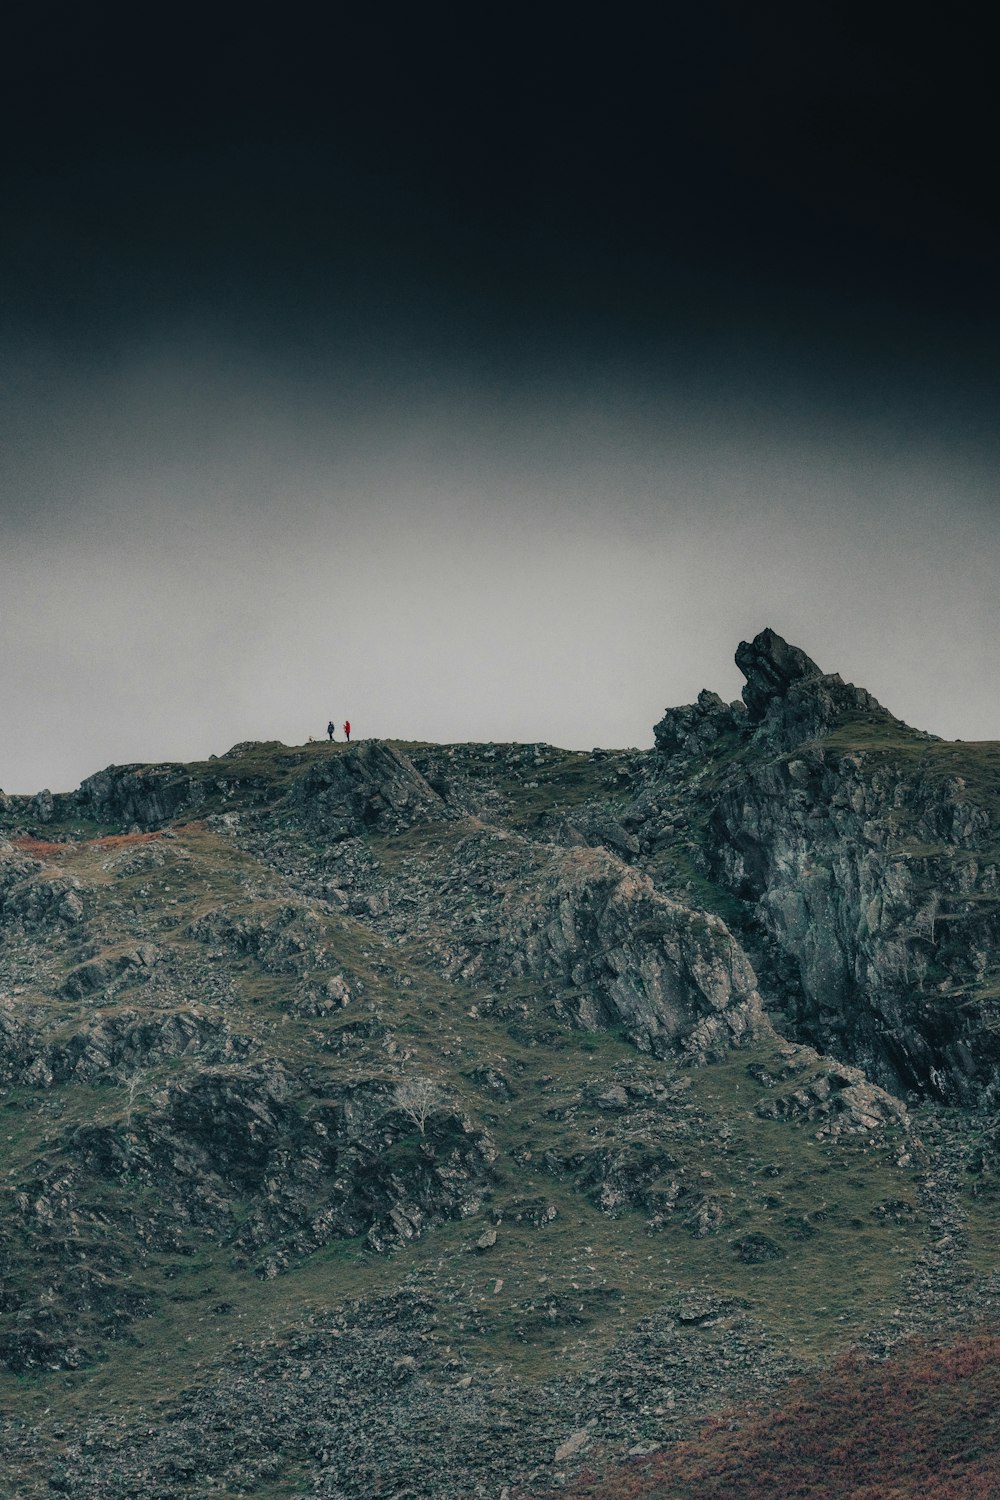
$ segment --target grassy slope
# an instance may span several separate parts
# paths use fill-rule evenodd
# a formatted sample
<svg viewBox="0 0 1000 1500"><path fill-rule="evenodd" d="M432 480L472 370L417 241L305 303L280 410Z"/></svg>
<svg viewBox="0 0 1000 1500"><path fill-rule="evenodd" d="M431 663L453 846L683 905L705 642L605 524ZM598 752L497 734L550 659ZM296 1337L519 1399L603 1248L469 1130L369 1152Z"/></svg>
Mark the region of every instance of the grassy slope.
<svg viewBox="0 0 1000 1500"><path fill-rule="evenodd" d="M760 1120L752 1107L767 1089L746 1071L754 1060L773 1068L774 1057L743 1054L691 1074L678 1105L629 1126L589 1102L588 1086L622 1079L677 1082L675 1067L641 1058L612 1036L567 1032L553 1025L525 993L526 1013L506 1022L470 1014L481 995L422 964L419 947L389 943L348 916L322 919L335 960L363 979L367 997L404 1045L497 1140L501 1164L486 1215L438 1228L385 1261L349 1243L321 1249L266 1286L233 1266L227 1247L193 1235L186 1255L154 1255L132 1272L134 1284L150 1296L152 1315L134 1325L126 1344L107 1344L93 1368L54 1375L0 1376L1 1399L23 1415L154 1409L225 1361L233 1343L276 1337L369 1291L407 1284L432 1287L441 1300L441 1337L459 1342L468 1355L539 1381L573 1365L585 1367L644 1315L689 1287L742 1298L767 1330L806 1362L826 1358L894 1309L921 1245L934 1235L916 1191L921 1160L898 1166L899 1142L817 1141L814 1126ZM123 859L129 847L70 842L57 863L80 879L110 935L125 941L135 921L181 964L199 948L185 931L193 916L224 902L235 916L283 898L283 882L201 819L156 842L156 863ZM720 1232L698 1240L676 1215L659 1233L648 1233L641 1207L609 1215L545 1161L605 1147L668 1152L683 1180L719 1198L725 1218ZM323 1046L345 1015L304 1019L288 1014L286 979L247 957L231 962L232 994L217 1006L272 1055L334 1081L388 1070L382 1039L362 1037L342 1055ZM75 1120L122 1121L129 1104L122 1089L73 1085L44 1092L17 1090L3 1101L3 1171L11 1182L59 1155L58 1135ZM607 792L608 763L556 752L541 767L493 779L506 816L515 828ZM326 745L268 750L234 761L229 786L200 811L225 811L247 793L272 802L311 757L332 753ZM459 825L367 840L372 858L390 870L402 859L434 858L464 829ZM981 1197L970 1225L970 1260L982 1271L997 1265L998 1205ZM108 1242L128 1241L128 1183L95 1188L94 1208L105 1210ZM745 1266L733 1242L748 1231L764 1232L785 1251L784 1260ZM483 1062L496 1064L512 1082L512 1099L489 1098L468 1077ZM50 986L24 994L23 1003L64 1012L67 1029L87 1003L55 1000ZM490 1217L502 1215L497 1245L483 1255L472 1248ZM912 1214L880 1216L877 1205L891 1199L912 1203ZM68 948L48 954L50 979L75 958ZM44 829L48 840L89 832L80 826ZM556 1210L540 1227L531 1221L537 1201ZM148 1094L164 1082L170 1063L144 1083ZM543 1311L553 1297L566 1314L553 1323ZM189 769L218 777L225 761ZM126 992L118 1004L141 1004L141 992Z"/></svg>

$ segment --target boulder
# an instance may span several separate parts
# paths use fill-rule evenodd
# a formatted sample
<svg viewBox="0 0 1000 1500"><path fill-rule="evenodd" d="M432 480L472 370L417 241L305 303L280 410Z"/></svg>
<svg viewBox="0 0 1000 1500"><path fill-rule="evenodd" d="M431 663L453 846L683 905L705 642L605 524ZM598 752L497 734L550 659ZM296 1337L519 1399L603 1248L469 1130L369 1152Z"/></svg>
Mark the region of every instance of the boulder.
<svg viewBox="0 0 1000 1500"><path fill-rule="evenodd" d="M52 821L55 815L55 803L52 792L46 788L36 794L32 799L29 805L29 809L31 817L44 824Z"/></svg>

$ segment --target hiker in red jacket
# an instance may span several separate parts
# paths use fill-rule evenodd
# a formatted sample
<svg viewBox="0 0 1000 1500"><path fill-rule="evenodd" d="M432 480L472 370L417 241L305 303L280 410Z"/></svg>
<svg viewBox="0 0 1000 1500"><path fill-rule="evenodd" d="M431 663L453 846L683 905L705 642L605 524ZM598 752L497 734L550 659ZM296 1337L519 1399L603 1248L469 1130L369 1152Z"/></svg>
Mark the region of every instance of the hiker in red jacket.
<svg viewBox="0 0 1000 1500"><path fill-rule="evenodd" d="M350 721L345 721L343 729L347 742L350 741L351 728Z"/></svg>

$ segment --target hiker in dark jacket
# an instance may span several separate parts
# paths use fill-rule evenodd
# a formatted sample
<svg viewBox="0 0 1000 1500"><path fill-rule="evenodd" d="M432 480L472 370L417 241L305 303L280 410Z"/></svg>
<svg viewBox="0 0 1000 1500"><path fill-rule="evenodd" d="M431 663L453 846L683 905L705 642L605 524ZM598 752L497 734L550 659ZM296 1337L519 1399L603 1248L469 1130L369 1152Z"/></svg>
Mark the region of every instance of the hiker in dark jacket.
<svg viewBox="0 0 1000 1500"><path fill-rule="evenodd" d="M334 739L335 727L332 721L328 722L327 731L331 743Z"/></svg>

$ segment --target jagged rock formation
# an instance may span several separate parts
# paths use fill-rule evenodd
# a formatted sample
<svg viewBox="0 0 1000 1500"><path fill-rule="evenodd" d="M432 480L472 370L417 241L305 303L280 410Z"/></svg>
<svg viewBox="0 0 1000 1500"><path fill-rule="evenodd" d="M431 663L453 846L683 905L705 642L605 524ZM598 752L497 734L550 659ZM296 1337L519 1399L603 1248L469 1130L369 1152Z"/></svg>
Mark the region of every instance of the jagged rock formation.
<svg viewBox="0 0 1000 1500"><path fill-rule="evenodd" d="M816 678L822 675L821 670L804 651L787 643L770 628L766 628L751 642L741 642L736 653L736 664L747 679L743 694L750 721L759 725L773 700L786 698L793 683Z"/></svg>
<svg viewBox="0 0 1000 1500"><path fill-rule="evenodd" d="M767 630L738 649L737 661L749 678L744 693L750 719L736 758L714 790L700 855L712 878L744 902L796 967L802 991L790 1000L802 1033L896 1090L930 1091L973 1102L1000 1088L1000 1030L996 1027L1000 964L1000 858L995 785L996 747L947 747L897 721L866 692L820 671L806 655ZM683 751L708 743L693 724ZM720 713L710 702L701 715L713 732Z"/></svg>
<svg viewBox="0 0 1000 1500"><path fill-rule="evenodd" d="M747 679L742 693L750 724L757 726L756 737L761 747L790 749L801 742L821 737L830 732L846 715L871 715L888 725L900 723L866 690L844 682L839 674L826 674L800 649L790 645L772 630L767 628L750 642L742 642L736 651L736 663Z"/></svg>
<svg viewBox="0 0 1000 1500"><path fill-rule="evenodd" d="M196 808L204 798L206 789L200 781L173 765L158 766L111 766L85 780L72 800L71 807L96 821L145 828L156 827L192 808Z"/></svg>
<svg viewBox="0 0 1000 1500"><path fill-rule="evenodd" d="M708 690L702 690L695 704L667 710L663 718L654 728L656 748L664 754L670 755L680 751L693 755L715 747L726 737L736 735L747 725L748 717L746 705L738 700L728 705L716 694Z"/></svg>
<svg viewBox="0 0 1000 1500"><path fill-rule="evenodd" d="M773 1093L758 1102L757 1113L764 1118L820 1122L819 1136L869 1132L888 1122L906 1123L907 1115L904 1105L884 1090L872 1084L861 1070L825 1059L812 1048L786 1043L778 1049L783 1063L773 1079L766 1075L768 1083L792 1085L781 1092Z"/></svg>
<svg viewBox="0 0 1000 1500"><path fill-rule="evenodd" d="M821 1044L855 1060L895 1087L937 1090L967 1100L996 1082L1000 1053L989 980L1000 957L998 865L986 811L965 800L963 785L928 786L920 773L873 769L864 755L831 756L818 749L756 769L722 795L713 814L713 866L721 883L752 899L771 933L798 964L803 996L798 1019ZM890 814L905 807L910 814L905 823Z"/></svg>
<svg viewBox="0 0 1000 1500"><path fill-rule="evenodd" d="M83 905L79 892L79 882L68 876L53 875L40 861L23 857L13 847L0 845L0 923L30 930L46 924L78 922L83 914Z"/></svg>

